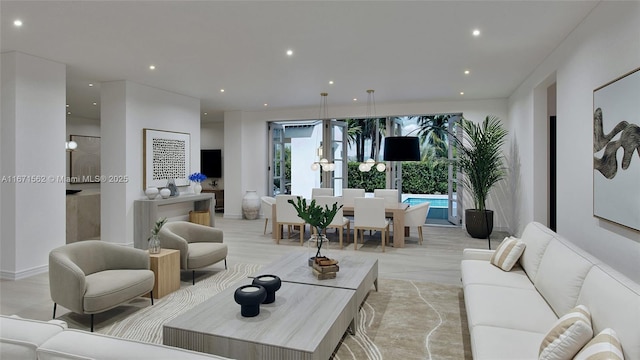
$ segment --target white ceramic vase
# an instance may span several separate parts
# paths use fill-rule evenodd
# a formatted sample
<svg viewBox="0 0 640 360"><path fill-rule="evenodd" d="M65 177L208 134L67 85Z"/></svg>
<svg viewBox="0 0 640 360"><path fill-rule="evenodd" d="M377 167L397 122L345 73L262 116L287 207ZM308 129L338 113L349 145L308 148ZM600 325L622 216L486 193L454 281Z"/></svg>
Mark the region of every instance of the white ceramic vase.
<svg viewBox="0 0 640 360"><path fill-rule="evenodd" d="M171 195L171 190L167 188L164 188L160 190L160 194L163 199L166 199L170 197Z"/></svg>
<svg viewBox="0 0 640 360"><path fill-rule="evenodd" d="M247 190L243 198L242 203L242 209L245 219L252 220L257 219L261 205L260 202L260 198L257 194L255 190Z"/></svg>
<svg viewBox="0 0 640 360"><path fill-rule="evenodd" d="M156 198L159 192L158 188L154 187L149 187L145 190L145 194L148 198L148 199L152 200Z"/></svg>
<svg viewBox="0 0 640 360"><path fill-rule="evenodd" d="M202 190L202 185L198 182L196 182L193 187L193 190L195 194L200 194Z"/></svg>

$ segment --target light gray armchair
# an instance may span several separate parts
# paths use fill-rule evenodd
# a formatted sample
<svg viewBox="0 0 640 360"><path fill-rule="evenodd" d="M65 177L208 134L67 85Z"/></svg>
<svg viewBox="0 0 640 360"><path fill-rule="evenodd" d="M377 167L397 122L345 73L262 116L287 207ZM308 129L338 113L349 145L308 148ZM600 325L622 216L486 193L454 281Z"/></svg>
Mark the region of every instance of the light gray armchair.
<svg viewBox="0 0 640 360"><path fill-rule="evenodd" d="M223 260L227 269L226 257L228 252L227 247L223 242L223 233L220 229L184 221L173 221L165 224L158 233L162 248L175 249L180 251L180 261L181 269L192 271L192 283L195 284L195 269L211 265Z"/></svg>
<svg viewBox="0 0 640 360"><path fill-rule="evenodd" d="M149 255L146 251L97 240L89 240L61 246L51 251L49 255L49 277L51 298L54 302L53 317L55 318L57 304L61 305L75 313L91 315L91 330L93 332L94 314L109 310L145 294L150 293L151 302L153 306L154 273L149 269L150 263Z"/></svg>

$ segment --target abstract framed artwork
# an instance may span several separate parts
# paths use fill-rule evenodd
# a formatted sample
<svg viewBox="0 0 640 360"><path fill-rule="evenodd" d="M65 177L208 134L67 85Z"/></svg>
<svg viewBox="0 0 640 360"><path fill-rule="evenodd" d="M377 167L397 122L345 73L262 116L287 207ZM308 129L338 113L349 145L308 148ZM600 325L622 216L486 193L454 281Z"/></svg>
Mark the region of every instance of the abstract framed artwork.
<svg viewBox="0 0 640 360"><path fill-rule="evenodd" d="M76 149L70 152L70 161L69 165L70 173L70 183L91 183L100 182L100 176L101 172L100 167L100 137L94 136L74 135L70 135L70 141L75 141L78 145Z"/></svg>
<svg viewBox="0 0 640 360"><path fill-rule="evenodd" d="M150 187L166 187L169 180L174 180L176 186L185 186L189 185L188 177L190 169L190 134L186 133L149 129L144 128L143 133L143 189Z"/></svg>
<svg viewBox="0 0 640 360"><path fill-rule="evenodd" d="M640 197L639 192L640 184L640 67L594 90L593 95L593 210L594 216L640 231Z"/></svg>

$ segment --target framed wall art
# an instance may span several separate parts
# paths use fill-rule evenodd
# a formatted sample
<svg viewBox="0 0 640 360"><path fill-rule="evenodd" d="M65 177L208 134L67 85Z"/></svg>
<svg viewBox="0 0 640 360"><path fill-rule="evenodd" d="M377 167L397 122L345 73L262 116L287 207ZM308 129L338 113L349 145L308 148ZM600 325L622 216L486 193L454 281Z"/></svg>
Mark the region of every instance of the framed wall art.
<svg viewBox="0 0 640 360"><path fill-rule="evenodd" d="M150 187L166 187L169 180L174 180L177 186L185 186L189 185L188 177L190 169L190 134L186 133L149 129L143 129L143 189Z"/></svg>
<svg viewBox="0 0 640 360"><path fill-rule="evenodd" d="M636 230L640 230L640 196L638 192L640 184L640 67L594 90L593 95L593 210L594 216L617 223Z"/></svg>
<svg viewBox="0 0 640 360"><path fill-rule="evenodd" d="M77 144L77 148L70 152L70 161L69 165L70 173L70 183L94 183L100 181L101 168L100 157L100 137L94 136L74 135L70 135L70 141L75 141Z"/></svg>

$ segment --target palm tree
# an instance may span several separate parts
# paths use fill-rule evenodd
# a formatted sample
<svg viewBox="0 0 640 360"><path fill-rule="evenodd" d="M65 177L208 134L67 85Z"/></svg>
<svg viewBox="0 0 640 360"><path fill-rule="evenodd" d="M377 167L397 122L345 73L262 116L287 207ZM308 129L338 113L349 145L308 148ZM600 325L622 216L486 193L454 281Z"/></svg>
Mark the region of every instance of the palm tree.
<svg viewBox="0 0 640 360"><path fill-rule="evenodd" d="M429 116L420 116L417 121L418 125L420 128L418 135L420 137L421 143L426 143L435 148L435 153L436 157L444 158L448 157L448 145L447 141L448 137L448 123L451 115L431 115Z"/></svg>
<svg viewBox="0 0 640 360"><path fill-rule="evenodd" d="M361 134L362 130L358 123L358 120L352 119L346 119L347 123L347 142L349 146L353 146L357 144L358 143L359 135Z"/></svg>

